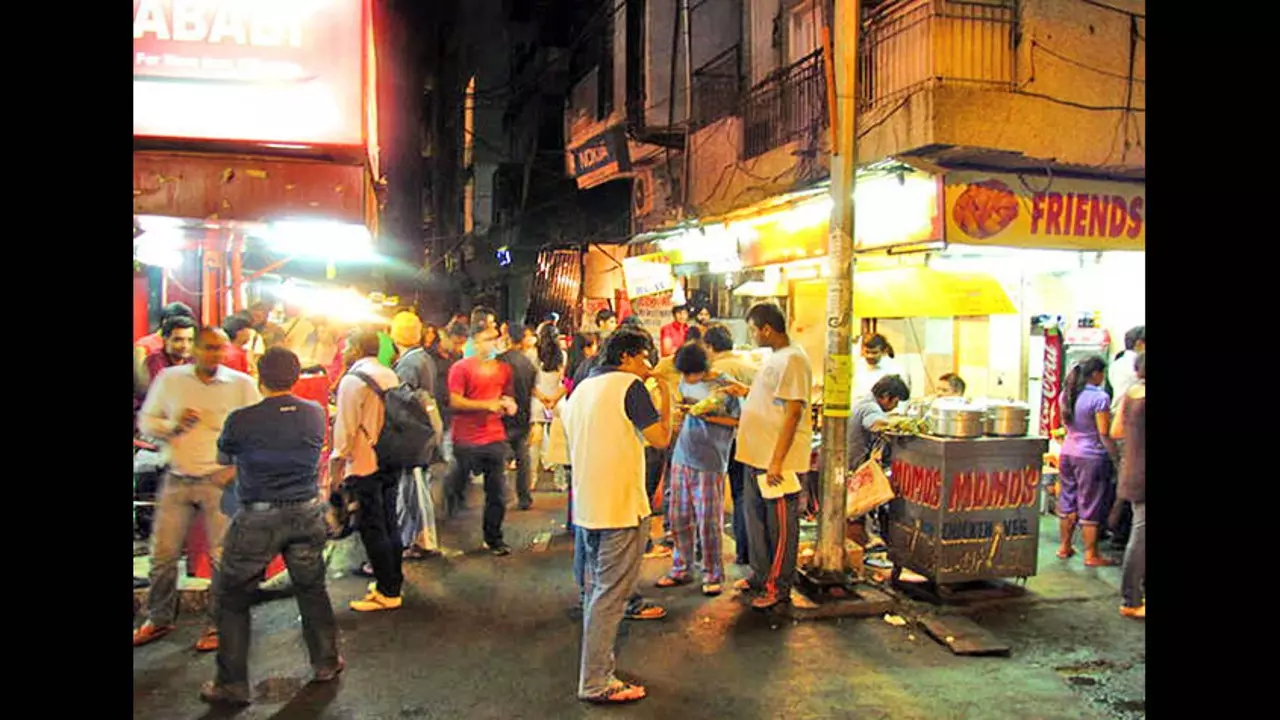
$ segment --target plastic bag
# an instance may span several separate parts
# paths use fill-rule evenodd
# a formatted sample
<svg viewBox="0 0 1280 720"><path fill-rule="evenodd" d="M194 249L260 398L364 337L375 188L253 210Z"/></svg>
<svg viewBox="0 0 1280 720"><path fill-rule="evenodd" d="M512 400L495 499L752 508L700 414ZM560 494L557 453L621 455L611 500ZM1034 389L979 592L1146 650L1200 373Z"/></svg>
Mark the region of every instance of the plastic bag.
<svg viewBox="0 0 1280 720"><path fill-rule="evenodd" d="M846 513L849 518L857 518L892 500L895 496L893 489L880 464L881 452L872 452L871 457L848 476L846 483Z"/></svg>
<svg viewBox="0 0 1280 720"><path fill-rule="evenodd" d="M570 465L568 448L567 433L561 418L557 414L551 422L547 432L547 443L544 453L544 465L551 467L559 465Z"/></svg>

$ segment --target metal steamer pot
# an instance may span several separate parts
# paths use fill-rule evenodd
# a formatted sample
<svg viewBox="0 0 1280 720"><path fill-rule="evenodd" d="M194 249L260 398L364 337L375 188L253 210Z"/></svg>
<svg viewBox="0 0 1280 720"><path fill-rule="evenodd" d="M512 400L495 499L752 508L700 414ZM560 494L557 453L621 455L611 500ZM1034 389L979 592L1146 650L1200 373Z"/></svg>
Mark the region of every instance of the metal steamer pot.
<svg viewBox="0 0 1280 720"><path fill-rule="evenodd" d="M986 435L997 437L1023 437L1027 435L1030 427L1030 407L1020 403L995 403L987 405L987 411L984 420L984 431Z"/></svg>
<svg viewBox="0 0 1280 720"><path fill-rule="evenodd" d="M946 404L936 404L930 409L931 434L936 436L956 438L977 438L982 436L984 432L985 411L982 407Z"/></svg>

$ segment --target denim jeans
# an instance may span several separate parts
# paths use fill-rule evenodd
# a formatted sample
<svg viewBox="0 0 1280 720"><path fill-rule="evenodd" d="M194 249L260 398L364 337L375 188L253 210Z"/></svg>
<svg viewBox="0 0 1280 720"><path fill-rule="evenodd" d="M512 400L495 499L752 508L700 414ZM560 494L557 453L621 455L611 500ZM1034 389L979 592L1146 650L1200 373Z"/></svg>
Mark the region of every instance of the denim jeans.
<svg viewBox="0 0 1280 720"><path fill-rule="evenodd" d="M166 474L156 503L155 524L152 535L152 560L148 601L150 622L162 627L174 624L177 609L178 561L193 520L197 513L201 514L208 539L208 547L215 582L220 571L222 543L228 520L221 507L225 491L207 479L198 479ZM211 621L216 615L217 596L211 598L209 616Z"/></svg>
<svg viewBox="0 0 1280 720"><path fill-rule="evenodd" d="M264 510L242 508L232 520L225 537L221 572L214 586L213 595L219 599L216 619L220 640L216 664L216 685L237 694L249 695L248 658L251 641L251 606L261 578L269 562L278 554L283 555L294 588L311 665L317 670L331 670L338 664L337 629L333 608L326 590L323 552L327 539L323 505L319 500Z"/></svg>
<svg viewBox="0 0 1280 720"><path fill-rule="evenodd" d="M573 534L574 540L573 569L575 581L580 596L579 600L581 604L585 606L585 575L587 558L586 554L585 535L586 530L575 526L569 531ZM636 585L628 600L627 609L638 611L645 603L643 596L639 591L639 575L636 575ZM641 522L640 528L641 538L648 536L648 524L653 518L648 518Z"/></svg>
<svg viewBox="0 0 1280 720"><path fill-rule="evenodd" d="M745 512L749 537L749 556L753 574L752 585L785 600L790 597L798 552L799 526L798 520L799 492L768 500L762 497L756 478L763 470L744 465L743 476L743 493L745 497Z"/></svg>
<svg viewBox="0 0 1280 720"><path fill-rule="evenodd" d="M400 475L396 507L397 523L402 547L407 548L417 543L423 550L438 550L439 546L436 524L434 503L430 491L430 473L425 469L420 467L402 471Z"/></svg>
<svg viewBox="0 0 1280 720"><path fill-rule="evenodd" d="M493 443L488 445L478 446L455 445L454 450L456 461L453 482L454 487L465 488L468 480L474 472L484 475L485 505L483 515L483 528L484 542L491 548L503 544L502 526L505 514L505 466L508 449L506 443Z"/></svg>
<svg viewBox="0 0 1280 720"><path fill-rule="evenodd" d="M585 596L582 646L578 695L583 698L602 694L615 680L615 646L619 627L639 578L643 549L640 528L593 530L579 528L585 557Z"/></svg>
<svg viewBox="0 0 1280 720"><path fill-rule="evenodd" d="M402 565L402 552L396 516L396 506L399 482L397 474L381 470L373 475L360 477L356 476L349 479L358 505L356 520L360 536L376 578L378 591L388 597L400 597L403 582Z"/></svg>
<svg viewBox="0 0 1280 720"><path fill-rule="evenodd" d="M1126 547L1122 571L1122 598L1125 607L1136 608L1145 604L1145 563L1146 559L1145 540L1145 502L1142 503L1132 503L1132 522L1129 539Z"/></svg>

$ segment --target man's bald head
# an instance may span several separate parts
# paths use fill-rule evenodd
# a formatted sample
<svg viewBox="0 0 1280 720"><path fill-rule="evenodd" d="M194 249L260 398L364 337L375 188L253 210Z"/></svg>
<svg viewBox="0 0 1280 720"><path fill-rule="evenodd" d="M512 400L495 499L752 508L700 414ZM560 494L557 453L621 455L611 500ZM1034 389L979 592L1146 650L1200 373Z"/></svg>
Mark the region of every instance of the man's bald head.
<svg viewBox="0 0 1280 720"><path fill-rule="evenodd" d="M228 344L229 340L226 334L221 328L214 326L205 326L198 332L194 356L197 370L207 375L212 375L222 362L226 345Z"/></svg>

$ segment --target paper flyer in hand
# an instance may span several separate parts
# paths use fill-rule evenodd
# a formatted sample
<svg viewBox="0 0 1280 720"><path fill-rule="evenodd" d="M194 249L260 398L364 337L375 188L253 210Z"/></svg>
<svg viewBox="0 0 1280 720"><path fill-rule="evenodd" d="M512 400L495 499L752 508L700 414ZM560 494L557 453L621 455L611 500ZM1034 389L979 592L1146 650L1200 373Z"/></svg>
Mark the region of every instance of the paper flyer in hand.
<svg viewBox="0 0 1280 720"><path fill-rule="evenodd" d="M801 485L797 473L793 471L784 471L782 475L783 481L774 487L768 484L767 473L762 472L757 474L756 479L762 497L767 500L777 499L785 495L801 492Z"/></svg>

